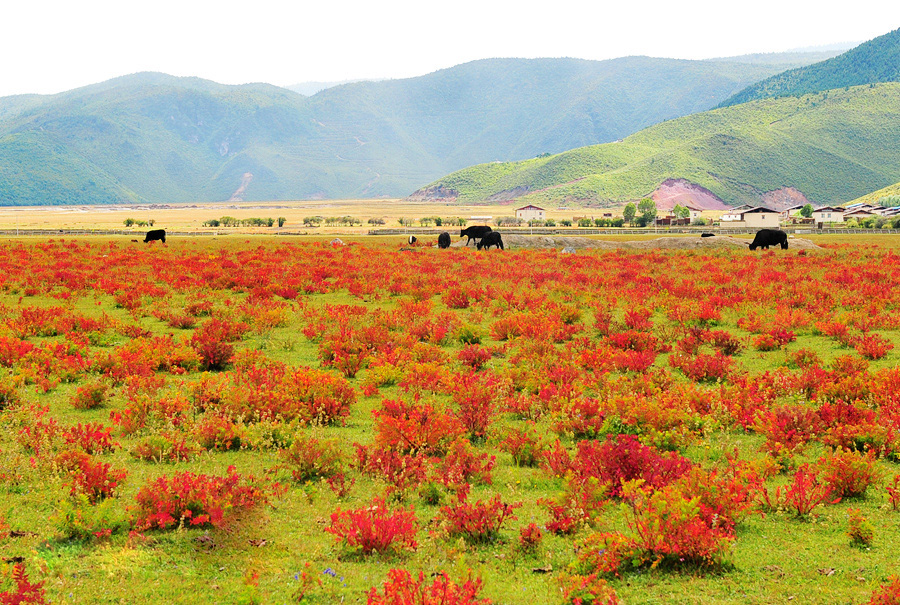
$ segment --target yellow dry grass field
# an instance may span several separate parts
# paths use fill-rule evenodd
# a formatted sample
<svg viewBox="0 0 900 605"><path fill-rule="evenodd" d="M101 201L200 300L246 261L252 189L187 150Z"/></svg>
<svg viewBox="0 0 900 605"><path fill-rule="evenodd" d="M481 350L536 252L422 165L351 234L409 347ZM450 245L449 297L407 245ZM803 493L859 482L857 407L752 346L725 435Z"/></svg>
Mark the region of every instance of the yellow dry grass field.
<svg viewBox="0 0 900 605"><path fill-rule="evenodd" d="M303 225L303 218L311 216L332 217L351 216L363 222L361 227L327 227L328 233L354 233L365 232L374 227L366 222L370 219L384 219L384 228L398 228L400 218L419 219L424 217L463 218L470 223L483 222L483 217L495 218L514 216L516 205L451 205L390 199L368 200L319 200L280 202L222 202L218 203L43 207L0 207L0 229L124 229L125 220L130 218L139 221L154 221L154 227L175 230L219 231L226 232L226 228L211 229L203 226L204 221L229 216L239 219L283 217L287 220L282 230L306 230L311 233L326 230L325 225L314 230ZM556 220L589 215L589 211L573 208L565 209L548 209L547 216ZM251 230L262 233L277 233L278 227ZM146 227L134 227L135 232L145 231Z"/></svg>

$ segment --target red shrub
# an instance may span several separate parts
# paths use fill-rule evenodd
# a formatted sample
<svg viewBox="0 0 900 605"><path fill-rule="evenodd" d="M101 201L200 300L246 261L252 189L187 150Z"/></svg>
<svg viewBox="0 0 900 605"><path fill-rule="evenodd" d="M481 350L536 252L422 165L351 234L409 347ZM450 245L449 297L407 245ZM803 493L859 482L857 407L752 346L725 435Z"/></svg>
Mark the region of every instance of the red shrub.
<svg viewBox="0 0 900 605"><path fill-rule="evenodd" d="M163 476L142 487L135 497L138 505L135 526L138 530L157 528L163 529L183 523L193 526L211 525L217 527L226 523L226 516L241 510L247 510L268 502L267 490L252 476L241 477L232 465L224 477L200 475L189 472L176 472L171 478Z"/></svg>
<svg viewBox="0 0 900 605"><path fill-rule="evenodd" d="M401 508L396 511L389 510L383 499L376 498L369 507L343 511L339 509L331 515L331 525L324 530L334 535L339 543L354 549L358 549L364 554L369 554L374 552L383 553L400 548L417 549L415 537L417 532L417 522L412 506L407 510Z"/></svg>
<svg viewBox="0 0 900 605"><path fill-rule="evenodd" d="M620 603L616 593L599 574L594 573L586 576L562 574L559 579L563 596L563 605L619 605Z"/></svg>
<svg viewBox="0 0 900 605"><path fill-rule="evenodd" d="M689 378L698 382L713 382L726 380L732 371L734 366L733 358L718 351L712 355L700 353L694 356L690 356L676 352L669 357L669 365L680 370Z"/></svg>
<svg viewBox="0 0 900 605"><path fill-rule="evenodd" d="M495 457L486 453L480 454L475 453L467 440L459 439L452 444L443 458L436 463L434 469L437 481L450 489L459 489L470 483L491 484L492 480L491 472L495 464Z"/></svg>
<svg viewBox="0 0 900 605"><path fill-rule="evenodd" d="M691 469L692 462L674 453L663 454L654 448L641 444L634 435L620 435L602 442L596 441L583 441L578 444L578 450L572 464L576 475L585 479L594 478L607 487L607 493L613 497L622 496L622 487L624 483L636 479L642 479L647 487L654 489L667 485Z"/></svg>
<svg viewBox="0 0 900 605"><path fill-rule="evenodd" d="M832 489L830 485L820 482L815 472L811 471L808 464L803 464L796 471L793 482L784 494L784 505L795 512L798 517L805 517L817 506L829 503L836 503L840 498L832 499Z"/></svg>
<svg viewBox="0 0 900 605"><path fill-rule="evenodd" d="M201 447L207 450L224 451L240 449L246 443L246 436L243 427L226 416L212 413L202 416L193 428L192 434Z"/></svg>
<svg viewBox="0 0 900 605"><path fill-rule="evenodd" d="M177 432L164 432L159 434L149 436L135 445L131 452L132 456L139 460L161 462L186 462L190 460L198 453L199 449L196 444L188 443L185 435Z"/></svg>
<svg viewBox="0 0 900 605"><path fill-rule="evenodd" d="M891 484L886 489L893 510L896 511L900 510L900 474L894 476Z"/></svg>
<svg viewBox="0 0 900 605"><path fill-rule="evenodd" d="M393 449L379 448L374 446L366 447L355 443L357 457L356 466L360 471L386 481L391 487L391 491L403 492L408 489L417 487L426 481L429 467L429 461L427 457L420 453L413 455L405 455Z"/></svg>
<svg viewBox="0 0 900 605"><path fill-rule="evenodd" d="M529 426L529 430L520 430L513 428L507 429L505 438L499 445L500 450L511 454L513 462L516 466L521 466L532 467L538 464L543 447L542 439L535 428L533 421Z"/></svg>
<svg viewBox="0 0 900 605"><path fill-rule="evenodd" d="M313 437L298 435L289 447L280 451L278 455L290 471L293 479L298 482L302 482L317 478L328 478L341 473L344 468L343 454L338 441L334 439L321 441Z"/></svg>
<svg viewBox="0 0 900 605"><path fill-rule="evenodd" d="M874 591L870 599L863 605L900 605L900 576L891 576L888 583L881 586Z"/></svg>
<svg viewBox="0 0 900 605"><path fill-rule="evenodd" d="M829 487L832 495L842 498L863 496L870 485L877 484L884 474L877 468L874 453L862 454L858 452L844 451L828 457L819 458L817 466L822 479Z"/></svg>
<svg viewBox="0 0 900 605"><path fill-rule="evenodd" d="M649 563L656 565L661 562L679 566L684 564L716 567L724 562L734 537L727 529L715 524L711 524L701 516L698 500L685 496L678 486L671 485L652 492L633 483L624 486L623 497L628 506L623 508L626 514L626 522L630 530L627 536L634 551L634 559L639 565Z"/></svg>
<svg viewBox="0 0 900 605"><path fill-rule="evenodd" d="M445 572L441 572L430 585L426 584L424 572L420 572L416 581L407 570L392 569L388 573L388 579L383 586L383 595L373 586L367 593L367 605L489 605L493 602L486 598L479 600L478 595L482 587L481 580L466 580L463 584L459 585L450 580Z"/></svg>
<svg viewBox="0 0 900 605"><path fill-rule="evenodd" d="M70 488L71 495L84 494L92 504L104 498L112 497L115 490L124 480L128 473L124 470L111 470L110 465L99 461L94 461L89 455L79 459L75 467L69 470Z"/></svg>
<svg viewBox="0 0 900 605"><path fill-rule="evenodd" d="M101 423L88 423L84 425L79 423L75 426L66 428L61 430L60 434L67 445L72 445L77 447L89 454L111 452L118 446L118 443L112 441L111 433L113 429L104 427Z"/></svg>
<svg viewBox="0 0 900 605"><path fill-rule="evenodd" d="M853 346L859 354L863 357L870 360L876 360L885 357L894 347L893 343L886 338L877 334L868 334L857 338Z"/></svg>
<svg viewBox="0 0 900 605"><path fill-rule="evenodd" d="M47 603L43 586L44 582L31 583L25 570L24 564L17 563L13 565L11 577L15 585L15 590L0 592L0 605L44 605Z"/></svg>
<svg viewBox="0 0 900 605"><path fill-rule="evenodd" d="M373 411L376 420L375 433L375 442L381 447L404 452L419 452L433 454L445 451L448 445L462 435L464 428L456 418L435 409L429 404L410 405L400 400L383 400L382 409Z"/></svg>
<svg viewBox="0 0 900 605"><path fill-rule="evenodd" d="M762 448L775 458L790 457L795 453L799 453L811 439L817 428L819 419L815 411L802 405L786 405L759 412L753 427L756 432L764 436L766 441Z"/></svg>
<svg viewBox="0 0 900 605"><path fill-rule="evenodd" d="M502 502L498 494L486 502L481 500L472 503L468 502L466 494L462 491L460 500L455 504L442 507L439 512L438 520L449 537L462 537L473 543L493 542L498 536L503 524L507 521L518 519L513 514L513 510L522 506L522 503L508 504Z"/></svg>
<svg viewBox="0 0 900 605"><path fill-rule="evenodd" d="M476 344L466 344L458 354L457 359L465 365L474 370L479 370L492 358L492 351L489 349Z"/></svg>
<svg viewBox="0 0 900 605"><path fill-rule="evenodd" d="M108 383L100 377L91 381L77 388L76 394L70 399L70 404L76 409L93 409L101 406L106 400L109 389Z"/></svg>
<svg viewBox="0 0 900 605"><path fill-rule="evenodd" d="M530 524L520 529L519 536L519 546L522 551L527 552L534 552L539 546L543 537L543 535L539 527L534 523L530 523Z"/></svg>

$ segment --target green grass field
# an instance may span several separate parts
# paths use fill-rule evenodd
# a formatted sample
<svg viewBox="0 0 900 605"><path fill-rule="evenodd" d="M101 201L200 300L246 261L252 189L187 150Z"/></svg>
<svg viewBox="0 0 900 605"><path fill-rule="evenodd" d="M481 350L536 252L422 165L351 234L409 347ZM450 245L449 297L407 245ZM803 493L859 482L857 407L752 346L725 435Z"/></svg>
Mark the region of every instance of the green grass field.
<svg viewBox="0 0 900 605"><path fill-rule="evenodd" d="M638 390L642 373L614 372L601 378L578 366L567 350L608 346L595 327L593 308L608 307L619 330L628 309L649 308L653 325L647 332L663 339L683 335L672 309L694 303L675 289L692 283L710 296L732 296L744 283L755 283L764 293L723 308L711 328L727 330L744 345L732 358L740 369L721 382L695 383L669 365L670 352L659 352L651 370L667 374L673 388L693 389L711 398L740 375L759 376L785 367L786 351L815 350L824 369L842 355L860 356L816 331L814 321L833 319L855 327L867 309L878 317L869 330L898 345L893 238L815 238L829 248L806 255L778 251L759 256L742 251L590 252L564 256L548 250L477 254L470 250L397 252L403 238L349 238L344 248L331 248L311 239L290 240L249 236L132 248L121 238L10 241L0 246L2 343L26 341L39 348L62 342L97 360L145 337L126 336L123 326L136 325L174 343L188 343L194 330L173 328L165 319L199 301L209 301L211 317L248 321L251 328L235 348L290 367L314 367L341 376L322 361L321 339L304 336L303 329L341 304L364 309L355 322L327 325L324 334L341 326L351 331L388 321L393 339L424 329L413 348L420 359L390 362L407 380L427 357L451 378L463 375L461 328L481 335L481 346L494 352L480 373L538 401L554 363L577 368L578 399L611 397L627 384ZM0 520L3 590L8 590L12 563L21 560L52 603L294 603L304 569L322 583L309 591L304 603L366 603L366 590L380 586L393 568L483 579L483 596L497 603L563 604L558 576L573 563L577 546L591 533L623 531L625 504L610 500L597 519L571 535L545 534L535 553L518 547L518 531L530 523L545 526L548 516L538 500L559 496L567 482L538 468L517 467L499 445L507 429L529 426L499 399L485 439L470 442L473 452L497 457L491 484L472 484L470 500L501 494L503 501L523 503L496 539L480 545L443 535L436 520L440 506L426 504L415 488L388 497L393 506L413 506L419 522L416 550L364 556L347 550L325 531L334 510L364 507L387 489L385 481L352 468L353 444L373 445L383 399L411 401L411 391L400 384L380 386L377 395L365 396L363 386L388 354L371 352L368 367L347 380L357 397L343 426L236 420L246 443L237 451L204 451L186 463L141 462L129 454L142 439L172 430L191 438L202 414L190 393L203 374L194 368L184 374L156 371L165 382L159 402L182 396L192 403L182 425L149 424L130 434L113 433L120 448L96 457L128 475L115 497L82 509L89 515L108 509L112 536L83 540L69 538L59 516L70 501L67 475L54 467L54 455L66 448L56 436L43 454L22 445L22 430L35 424L35 409L45 406L61 427L94 421L116 428L110 415L130 407L126 383L111 381L111 396L98 409L76 410L71 402L79 387L100 376L96 364L65 379L61 370L36 367L27 356L2 363L17 400L0 411ZM862 603L898 569L900 514L892 508L884 488L900 470L886 455L875 463L885 479L861 497L817 508L806 520L782 510L753 512L738 524L723 567L645 566L606 577L623 603ZM131 531L137 492L152 479L179 471L223 475L231 464L240 472L282 482L287 489L266 505L238 515L220 527ZM766 460L764 435L737 426L723 401L709 414L689 413L672 426L674 450L702 468L720 468L733 452L754 465ZM293 482L270 438L272 431L338 441L355 486L341 499L322 481ZM559 309L573 309L578 335L555 341L539 334L498 340L491 331L501 319L528 314L539 324L557 325ZM58 316L101 319L104 327L85 333L38 335L24 324L22 308L52 308ZM738 320L755 314L782 328L785 317L793 317L796 340L769 353L753 349L754 332L739 326ZM580 438L556 427L565 411L534 412L537 432L573 450ZM871 546L852 546L847 535L848 509L858 507L876 530ZM465 308L449 307L443 295L460 285L484 289L481 300ZM867 384L897 366L897 349L870 363L859 379ZM453 387L422 391L418 403L454 411ZM817 408L831 397L780 393L771 404ZM251 302L265 290L296 282L298 297ZM793 462L814 462L830 451L814 436ZM887 415L888 405L870 394L850 404ZM632 426L648 444L664 441L651 423ZM129 288L143 290L139 306L128 309L117 302ZM426 329L445 320L453 327L444 338L431 337ZM767 479L768 489L791 482L789 470ZM41 393L38 377L60 378L59 384ZM104 294L104 280L120 281L119 289ZM669 287L648 291L643 276ZM264 308L279 309L277 320L265 321ZM830 281L843 270L840 293ZM778 274L784 287L766 281ZM648 398L663 401L662 391Z"/></svg>

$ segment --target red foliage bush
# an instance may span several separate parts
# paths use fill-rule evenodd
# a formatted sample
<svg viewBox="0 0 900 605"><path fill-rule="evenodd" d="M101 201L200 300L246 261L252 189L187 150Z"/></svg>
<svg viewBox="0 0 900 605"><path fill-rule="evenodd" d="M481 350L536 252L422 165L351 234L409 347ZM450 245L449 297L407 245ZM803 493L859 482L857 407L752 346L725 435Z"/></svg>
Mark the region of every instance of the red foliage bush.
<svg viewBox="0 0 900 605"><path fill-rule="evenodd" d="M473 503L469 503L466 492L461 492L458 502L441 508L437 519L448 536L453 537L462 537L471 543L484 543L496 540L504 522L518 519L512 512L517 508L521 507L523 503L508 504L501 501L500 495L496 495L487 501L478 500Z"/></svg>
<svg viewBox="0 0 900 605"><path fill-rule="evenodd" d="M729 356L724 354L719 350L712 354L699 353L693 356L686 355L678 352L672 354L669 358L669 365L680 370L689 378L697 382L713 382L726 380L734 369L734 360Z"/></svg>
<svg viewBox="0 0 900 605"><path fill-rule="evenodd" d="M367 593L367 605L489 605L493 602L487 598L479 599L478 594L483 586L480 579L473 581L469 579L460 585L451 581L445 572L441 572L430 585L426 583L424 572L419 572L418 579L414 579L407 570L392 569L388 573L388 579L383 586L383 595L373 586Z"/></svg>
<svg viewBox="0 0 900 605"><path fill-rule="evenodd" d="M106 400L109 389L108 383L102 379L96 379L78 387L76 393L70 398L70 404L76 409L93 409L101 406Z"/></svg>
<svg viewBox="0 0 900 605"><path fill-rule="evenodd" d="M0 605L46 605L45 594L43 586L44 582L31 583L26 572L24 564L17 563L13 565L11 576L12 580L15 585L14 591L8 591L0 592Z"/></svg>
<svg viewBox="0 0 900 605"><path fill-rule="evenodd" d="M641 479L647 487L657 489L669 484L682 475L690 470L693 465L690 461L674 453L663 454L656 449L642 444L632 435L619 435L604 442L594 441L583 441L579 443L572 465L575 474L583 479L594 478L606 487L608 495L616 497L621 496L623 483L637 479Z"/></svg>
<svg viewBox="0 0 900 605"><path fill-rule="evenodd" d="M856 339L853 345L857 352L863 357L870 360L876 360L885 357L894 347L893 343L883 336L876 334L867 334Z"/></svg>
<svg viewBox="0 0 900 605"><path fill-rule="evenodd" d="M297 483L317 478L328 478L343 472L344 466L344 458L338 441L334 439L328 440L322 440L302 435L298 435L289 447L280 451L279 457L290 471L292 477Z"/></svg>
<svg viewBox="0 0 900 605"><path fill-rule="evenodd" d="M878 469L874 453L863 454L851 451L843 451L827 457L819 458L817 466L822 479L828 486L832 494L836 497L844 498L849 497L860 497L864 495L870 485L877 484L883 476L882 472Z"/></svg>
<svg viewBox="0 0 900 605"><path fill-rule="evenodd" d="M135 497L138 505L134 525L139 530L156 528L163 529L183 523L192 526L223 526L230 515L237 511L248 510L268 502L268 491L260 482L250 475L242 477L232 465L224 476L199 475L189 472L176 472L171 478L163 476L142 487Z"/></svg>
<svg viewBox="0 0 900 605"><path fill-rule="evenodd" d="M343 511L339 509L331 515L331 525L324 530L334 535L339 543L368 555L374 552L383 553L403 548L416 549L417 545L415 538L417 531L417 522L412 506L407 510L401 508L395 511L389 510L383 499L376 498L369 507Z"/></svg>
<svg viewBox="0 0 900 605"><path fill-rule="evenodd" d="M356 468L362 472L385 481L390 485L391 491L402 492L408 489L417 487L426 481L429 468L429 460L423 453L408 455L399 452L393 449L355 444L356 450Z"/></svg>
<svg viewBox="0 0 900 605"><path fill-rule="evenodd" d="M533 467L538 465L544 446L541 438L532 421L527 430L521 430L513 428L507 429L505 439L499 443L499 450L512 454L513 463L517 466Z"/></svg>
<svg viewBox="0 0 900 605"><path fill-rule="evenodd" d="M418 452L432 454L443 452L457 438L462 435L464 428L457 418L446 413L435 409L429 404L408 404L400 400L383 400L381 409L372 412L376 420L375 431L375 441L380 447L405 452L414 453Z"/></svg>
<svg viewBox="0 0 900 605"><path fill-rule="evenodd" d="M870 599L863 605L900 605L900 576L890 576L889 582L881 586L874 591Z"/></svg>
<svg viewBox="0 0 900 605"><path fill-rule="evenodd" d="M59 433L66 445L74 446L89 454L109 452L114 451L118 444L112 440L112 429L105 427L100 423L88 423L83 425L79 423L75 426L61 429Z"/></svg>
<svg viewBox="0 0 900 605"><path fill-rule="evenodd" d="M61 466L69 466L68 470L70 491L70 495L84 494L92 504L102 499L112 497L117 487L123 482L127 475L124 469L112 470L109 464L94 460L89 456L85 455L76 459L71 459L68 463L58 459Z"/></svg>

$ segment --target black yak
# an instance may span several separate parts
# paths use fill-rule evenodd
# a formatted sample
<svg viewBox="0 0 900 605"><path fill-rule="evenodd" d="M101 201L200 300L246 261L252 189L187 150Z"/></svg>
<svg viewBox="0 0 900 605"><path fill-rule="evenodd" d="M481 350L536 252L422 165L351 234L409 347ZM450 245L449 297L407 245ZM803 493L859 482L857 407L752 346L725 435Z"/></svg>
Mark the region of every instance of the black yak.
<svg viewBox="0 0 900 605"><path fill-rule="evenodd" d="M449 248L451 242L451 238L448 232L442 232L438 237L438 248L443 249Z"/></svg>
<svg viewBox="0 0 900 605"><path fill-rule="evenodd" d="M486 250L492 246L494 246L502 250L504 249L501 233L492 231L492 232L486 234L480 239L476 245L478 250L484 249Z"/></svg>
<svg viewBox="0 0 900 605"><path fill-rule="evenodd" d="M474 239L479 240L492 231L491 227L487 226L471 226L461 230L460 237L468 237L466 244L466 246Z"/></svg>
<svg viewBox="0 0 900 605"><path fill-rule="evenodd" d="M704 232L705 233L701 233L701 238L714 237L715 235L714 233Z"/></svg>
<svg viewBox="0 0 900 605"><path fill-rule="evenodd" d="M749 250L755 250L759 248L766 250L771 246L780 245L782 249L788 249L788 239L785 231L773 229L761 229L756 233L753 241L749 245Z"/></svg>
<svg viewBox="0 0 900 605"><path fill-rule="evenodd" d="M166 233L164 229L158 229L156 230L151 230L147 232L144 241L146 243L153 241L161 241L164 245L166 241Z"/></svg>

